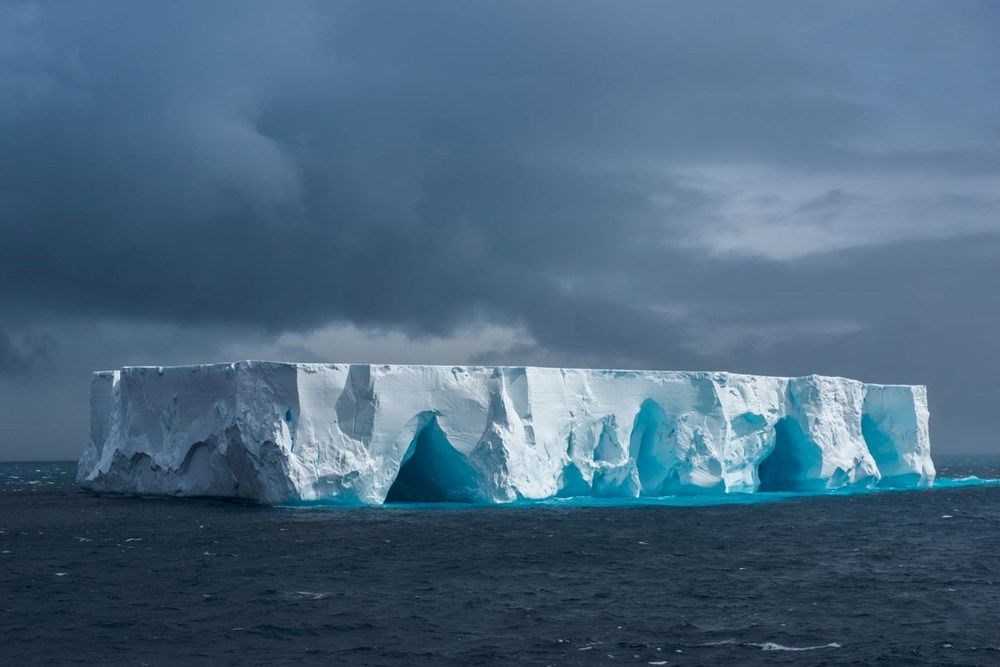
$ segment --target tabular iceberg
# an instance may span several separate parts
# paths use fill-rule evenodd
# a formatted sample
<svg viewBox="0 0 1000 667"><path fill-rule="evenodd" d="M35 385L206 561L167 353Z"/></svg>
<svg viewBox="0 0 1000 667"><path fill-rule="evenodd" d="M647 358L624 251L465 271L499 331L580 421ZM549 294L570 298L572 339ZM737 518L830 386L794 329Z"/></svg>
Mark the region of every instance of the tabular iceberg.
<svg viewBox="0 0 1000 667"><path fill-rule="evenodd" d="M177 367L131 367L93 374L90 433L80 460L78 478L83 487L100 492L230 497L273 503L319 500L368 503L445 500L494 503L559 496L624 497L764 491L809 491L881 484L916 486L932 484L935 472L930 455L926 390L923 386L868 384L845 378L814 376L786 378L727 373L510 367L245 362Z"/></svg>

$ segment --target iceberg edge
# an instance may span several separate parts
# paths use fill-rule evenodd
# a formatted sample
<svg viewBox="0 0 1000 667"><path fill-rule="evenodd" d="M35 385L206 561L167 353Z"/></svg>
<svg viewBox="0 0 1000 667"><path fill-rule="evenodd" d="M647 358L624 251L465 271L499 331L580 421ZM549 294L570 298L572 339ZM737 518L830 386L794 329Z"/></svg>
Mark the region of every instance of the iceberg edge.
<svg viewBox="0 0 1000 667"><path fill-rule="evenodd" d="M715 372L576 369L529 367L287 363L244 361L233 363L169 367L127 367L92 375L90 433L79 462L78 481L87 490L110 493L238 498L271 504L306 501L363 503L452 501L490 503L577 496L626 498L767 491L806 491L886 485L896 488L930 486L936 474L930 455L926 387L919 385L883 385L818 375L790 378Z"/></svg>

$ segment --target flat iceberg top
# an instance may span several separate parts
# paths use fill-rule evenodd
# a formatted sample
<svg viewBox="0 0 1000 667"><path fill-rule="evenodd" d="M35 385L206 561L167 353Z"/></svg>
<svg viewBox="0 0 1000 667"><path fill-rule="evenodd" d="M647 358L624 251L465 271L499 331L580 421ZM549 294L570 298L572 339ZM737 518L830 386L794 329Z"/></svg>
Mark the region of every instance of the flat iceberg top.
<svg viewBox="0 0 1000 667"><path fill-rule="evenodd" d="M221 362L167 366L157 365L124 366L118 370L95 371L94 375L114 374L121 371L140 372L168 372L185 371L192 372L229 370L238 367L273 367L280 366L314 370L333 369L349 369L353 366L362 366L387 372L409 372L415 369L438 371L456 371L472 373L484 373L538 371L555 371L573 373L583 373L631 377L652 376L657 377L676 376L717 378L721 377L746 378L785 381L808 378L855 381L845 377L814 374L799 376L777 376L741 373L721 370L709 371L595 368L578 368L516 365L414 364L311 362L288 362L261 360L242 360L234 362ZM924 385L879 384L875 386L920 387Z"/></svg>
<svg viewBox="0 0 1000 667"><path fill-rule="evenodd" d="M244 362L168 367L130 367L93 374L91 428L80 462L78 478L84 487L103 492L238 497L264 502L331 501L372 503L441 500L495 502L563 496L624 497L789 490L803 491L883 484L913 486L931 484L935 473L930 456L926 388L919 385L880 385L827 376L775 377L723 372L575 369L516 366L453 366Z"/></svg>

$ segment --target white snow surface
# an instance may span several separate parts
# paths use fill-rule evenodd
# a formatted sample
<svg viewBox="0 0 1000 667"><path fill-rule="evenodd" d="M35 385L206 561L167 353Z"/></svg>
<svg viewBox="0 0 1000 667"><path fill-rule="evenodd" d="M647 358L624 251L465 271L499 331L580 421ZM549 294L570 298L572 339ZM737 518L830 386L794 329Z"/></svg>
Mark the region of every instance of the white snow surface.
<svg viewBox="0 0 1000 667"><path fill-rule="evenodd" d="M243 362L175 367L128 367L94 374L91 391L91 429L80 460L78 480L93 491L133 494L234 497L267 503L319 501L378 504L388 501L449 500L494 503L565 496L625 497L767 491L807 491L876 485L917 486L932 484L935 472L930 455L926 390L923 386L868 384L846 378L817 376L783 378L728 373L514 367Z"/></svg>

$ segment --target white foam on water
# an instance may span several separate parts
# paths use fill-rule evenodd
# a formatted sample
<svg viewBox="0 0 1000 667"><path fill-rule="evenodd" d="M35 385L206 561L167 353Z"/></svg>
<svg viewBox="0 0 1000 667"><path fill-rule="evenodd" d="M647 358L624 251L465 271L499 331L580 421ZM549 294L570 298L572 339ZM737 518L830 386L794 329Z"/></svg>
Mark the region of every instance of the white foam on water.
<svg viewBox="0 0 1000 667"><path fill-rule="evenodd" d="M819 645L799 647L786 646L775 642L767 642L760 644L750 644L754 646L758 646L765 651L794 651L792 652L815 650L830 648L841 648L841 644L835 642L831 642L823 645Z"/></svg>
<svg viewBox="0 0 1000 667"><path fill-rule="evenodd" d="M303 591L297 591L286 594L289 597L295 599L300 599L319 600L327 598L330 594L325 592Z"/></svg>

